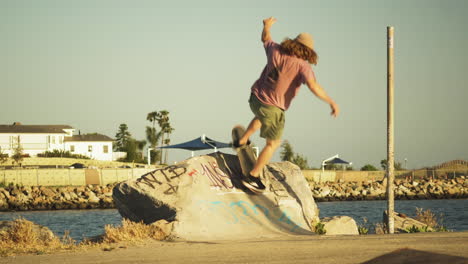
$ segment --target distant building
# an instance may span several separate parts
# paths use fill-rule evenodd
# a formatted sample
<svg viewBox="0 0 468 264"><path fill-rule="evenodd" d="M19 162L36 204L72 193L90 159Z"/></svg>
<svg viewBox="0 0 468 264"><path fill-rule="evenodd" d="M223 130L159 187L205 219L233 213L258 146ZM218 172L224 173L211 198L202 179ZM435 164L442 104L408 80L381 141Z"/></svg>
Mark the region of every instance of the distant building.
<svg viewBox="0 0 468 264"><path fill-rule="evenodd" d="M14 154L14 149L20 144L23 149L23 153L33 157L40 153L47 151L60 150L69 151L73 154L81 154L97 160L113 160L113 147L112 145L114 140L107 136L99 134L73 135L75 129L67 125L23 125L20 123L16 122L12 125L0 125L0 150L5 154L10 156Z"/></svg>
<svg viewBox="0 0 468 264"><path fill-rule="evenodd" d="M71 137L64 137L64 149L71 152L73 154L78 154L85 155L93 159L100 160L106 160L110 161L113 160L113 151L112 144L114 140L107 136L95 133L95 134L75 135Z"/></svg>

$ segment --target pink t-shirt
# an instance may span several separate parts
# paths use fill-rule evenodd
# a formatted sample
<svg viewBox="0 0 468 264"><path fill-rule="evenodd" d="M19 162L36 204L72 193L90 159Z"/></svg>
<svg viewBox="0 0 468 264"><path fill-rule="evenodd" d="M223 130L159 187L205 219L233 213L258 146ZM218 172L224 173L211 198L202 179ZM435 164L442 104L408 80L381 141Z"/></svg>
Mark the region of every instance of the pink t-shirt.
<svg viewBox="0 0 468 264"><path fill-rule="evenodd" d="M292 56L280 53L280 45L270 40L265 42L264 45L267 57L267 63L260 77L253 85L250 91L264 104L276 106L284 110L288 109L292 100L296 95L301 85L305 83L308 80L313 78L315 81L315 76L310 64L305 60Z"/></svg>

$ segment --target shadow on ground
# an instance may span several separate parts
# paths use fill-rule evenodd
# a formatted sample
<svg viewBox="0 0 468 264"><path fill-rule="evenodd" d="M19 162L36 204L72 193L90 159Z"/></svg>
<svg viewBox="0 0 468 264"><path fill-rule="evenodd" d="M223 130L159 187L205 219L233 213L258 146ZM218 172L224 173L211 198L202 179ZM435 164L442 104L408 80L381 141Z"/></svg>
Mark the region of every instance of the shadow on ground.
<svg viewBox="0 0 468 264"><path fill-rule="evenodd" d="M362 263L363 264L390 264L397 263L420 264L438 264L442 263L453 264L468 264L468 258L443 254L434 253L430 252L411 249L407 248L402 248L404 249L399 249L392 252L375 258Z"/></svg>

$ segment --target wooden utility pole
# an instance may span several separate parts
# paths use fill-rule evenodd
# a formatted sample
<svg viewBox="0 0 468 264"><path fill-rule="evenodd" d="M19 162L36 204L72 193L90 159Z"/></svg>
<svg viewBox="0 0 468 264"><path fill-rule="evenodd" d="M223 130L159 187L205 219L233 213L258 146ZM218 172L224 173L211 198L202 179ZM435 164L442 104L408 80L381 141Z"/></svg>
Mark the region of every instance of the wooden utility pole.
<svg viewBox="0 0 468 264"><path fill-rule="evenodd" d="M387 171L387 185L388 219L387 226L389 235L394 233L394 162L394 90L394 28L388 25L387 30L387 99Z"/></svg>

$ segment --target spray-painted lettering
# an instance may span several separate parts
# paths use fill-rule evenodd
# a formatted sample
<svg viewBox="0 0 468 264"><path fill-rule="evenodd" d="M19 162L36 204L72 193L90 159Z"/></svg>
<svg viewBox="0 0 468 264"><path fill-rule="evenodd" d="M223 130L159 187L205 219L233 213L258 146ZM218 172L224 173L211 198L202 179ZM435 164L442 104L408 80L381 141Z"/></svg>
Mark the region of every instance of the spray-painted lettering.
<svg viewBox="0 0 468 264"><path fill-rule="evenodd" d="M169 166L162 169L158 169L150 172L141 176L141 177L136 180L137 185L141 184L145 184L149 186L154 189L156 187L155 184L160 185L167 185L168 189L164 191L164 194L172 194L178 191L178 186L171 185L171 180L179 177L186 172L186 168L182 167L174 166Z"/></svg>
<svg viewBox="0 0 468 264"><path fill-rule="evenodd" d="M216 163L209 163L207 164L201 164L202 169L201 174L204 175L209 178L212 187L223 188L231 189L235 188L231 181L230 176L225 173L220 169Z"/></svg>

